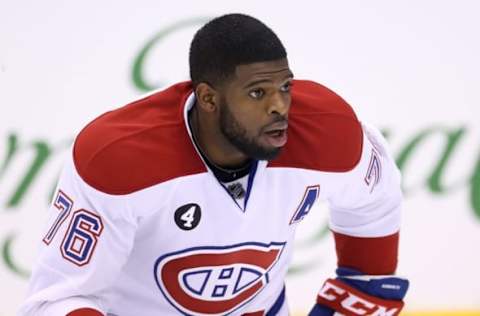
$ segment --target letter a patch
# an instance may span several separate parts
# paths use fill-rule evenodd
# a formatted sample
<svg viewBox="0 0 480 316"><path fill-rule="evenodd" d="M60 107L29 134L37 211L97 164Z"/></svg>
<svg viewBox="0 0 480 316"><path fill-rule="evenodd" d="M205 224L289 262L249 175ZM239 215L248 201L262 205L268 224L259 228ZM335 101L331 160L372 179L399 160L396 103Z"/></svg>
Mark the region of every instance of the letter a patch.
<svg viewBox="0 0 480 316"><path fill-rule="evenodd" d="M301 221L307 215L319 196L320 187L319 185L315 185L313 186L309 186L307 187L304 195L302 200L292 218L289 224L293 224Z"/></svg>
<svg viewBox="0 0 480 316"><path fill-rule="evenodd" d="M372 192L374 188L378 183L380 181L381 175L381 165L379 157L376 151L372 150L370 162L367 171L366 175L364 181L365 179L366 185L370 187L370 192Z"/></svg>

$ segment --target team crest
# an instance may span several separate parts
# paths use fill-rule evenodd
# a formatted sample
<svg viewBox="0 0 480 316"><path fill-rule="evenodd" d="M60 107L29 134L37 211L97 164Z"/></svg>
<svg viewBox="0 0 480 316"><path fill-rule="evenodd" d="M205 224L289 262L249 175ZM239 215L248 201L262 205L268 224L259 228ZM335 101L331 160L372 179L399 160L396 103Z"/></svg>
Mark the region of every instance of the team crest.
<svg viewBox="0 0 480 316"><path fill-rule="evenodd" d="M183 314L192 315L224 315L233 312L254 298L269 282L269 272L279 259L286 242L265 244L252 242L224 247L197 247L165 255L156 260L154 271L156 281L160 290L170 304Z"/></svg>

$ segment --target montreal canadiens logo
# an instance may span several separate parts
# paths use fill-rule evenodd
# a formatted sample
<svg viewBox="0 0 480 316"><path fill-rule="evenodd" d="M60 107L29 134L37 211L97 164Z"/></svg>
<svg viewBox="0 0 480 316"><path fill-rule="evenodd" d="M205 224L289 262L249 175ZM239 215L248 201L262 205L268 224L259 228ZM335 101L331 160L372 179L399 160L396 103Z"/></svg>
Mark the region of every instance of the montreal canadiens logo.
<svg viewBox="0 0 480 316"><path fill-rule="evenodd" d="M156 260L154 272L157 285L167 300L178 310L183 314L192 315L222 315L230 313L244 305L256 296L269 282L269 272L279 259L285 243L266 244L256 243L246 243L224 247L198 247L165 255Z"/></svg>

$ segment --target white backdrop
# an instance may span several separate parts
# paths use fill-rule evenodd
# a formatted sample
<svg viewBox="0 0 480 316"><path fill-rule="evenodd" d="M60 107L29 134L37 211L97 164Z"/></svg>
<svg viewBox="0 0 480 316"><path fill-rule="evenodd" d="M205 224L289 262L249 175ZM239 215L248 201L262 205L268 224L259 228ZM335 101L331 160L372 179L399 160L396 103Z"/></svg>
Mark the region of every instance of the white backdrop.
<svg viewBox="0 0 480 316"><path fill-rule="evenodd" d="M13 315L25 294L28 273L42 232L44 216L50 194L70 142L83 125L102 112L121 105L152 88L188 78L187 51L193 33L207 18L230 12L244 12L260 18L274 29L287 47L291 66L297 78L313 79L330 87L350 102L362 118L385 130L403 174L406 197L401 243L399 273L410 278L412 284L406 300L408 310L478 310L480 315L480 98L479 90L480 57L480 3L476 1L383 1L379 0L290 2L272 1L185 1L165 2L149 0L127 1L0 1L0 298L0 316ZM292 311L300 312L308 310L321 283L334 272L335 260L331 236L322 234L328 210L321 206L300 227L295 263L288 280L288 293ZM134 63L150 40L150 45L135 76Z"/></svg>

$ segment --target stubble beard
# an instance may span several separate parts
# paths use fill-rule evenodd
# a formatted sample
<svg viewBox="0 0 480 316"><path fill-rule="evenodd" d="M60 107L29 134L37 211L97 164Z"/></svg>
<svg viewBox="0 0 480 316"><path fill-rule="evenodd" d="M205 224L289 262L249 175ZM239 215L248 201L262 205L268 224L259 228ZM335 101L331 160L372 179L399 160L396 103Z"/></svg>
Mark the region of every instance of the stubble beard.
<svg viewBox="0 0 480 316"><path fill-rule="evenodd" d="M220 130L223 135L231 144L248 157L258 160L274 160L279 154L282 148L266 148L257 143L254 137L250 137L247 135L247 131L235 118L229 109L229 105L225 103L220 108Z"/></svg>

